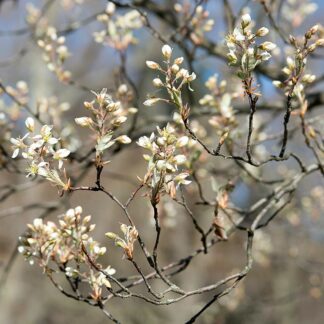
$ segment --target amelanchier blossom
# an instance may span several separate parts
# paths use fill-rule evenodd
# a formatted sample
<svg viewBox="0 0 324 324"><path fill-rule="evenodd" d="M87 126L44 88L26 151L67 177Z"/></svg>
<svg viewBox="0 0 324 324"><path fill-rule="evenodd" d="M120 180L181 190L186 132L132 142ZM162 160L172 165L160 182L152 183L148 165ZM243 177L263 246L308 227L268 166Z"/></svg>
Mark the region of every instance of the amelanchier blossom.
<svg viewBox="0 0 324 324"><path fill-rule="evenodd" d="M127 115L136 112L136 108L124 108L122 102L113 100L111 96L107 93L107 89L102 89L100 93L93 92L95 98L93 101L84 103L85 108L91 112L92 117L79 117L75 118L75 122L79 125L90 129L96 136L96 160L97 166L106 163L102 161L103 152L116 143L127 144L131 143L131 139L126 135L116 135L116 131L127 121ZM127 86L124 85L120 92L126 90L127 92Z"/></svg>
<svg viewBox="0 0 324 324"><path fill-rule="evenodd" d="M134 244L136 241L138 237L138 232L136 228L132 226L128 226L124 224L123 223L120 227L120 228L124 236L124 238L119 237L117 234L111 232L107 232L105 235L109 238L114 240L115 241L115 245L121 247L124 251L124 255L128 260L132 260L133 258Z"/></svg>
<svg viewBox="0 0 324 324"><path fill-rule="evenodd" d="M226 133L235 128L238 124L235 117L234 110L232 106L232 100L238 97L237 93L229 91L229 87L226 80L218 81L218 76L213 74L205 83L205 85L209 91L209 93L203 96L199 101L200 105L209 107L215 109L218 114L210 118L209 123L218 131L221 136Z"/></svg>
<svg viewBox="0 0 324 324"><path fill-rule="evenodd" d="M21 155L25 160L28 165L26 170L28 173L26 177L38 175L43 177L54 184L59 188L63 190L69 190L70 182L66 176L65 169L62 170L64 160L69 156L70 152L68 149L60 148L59 139L53 136L53 126L43 125L40 130L39 134L35 134L35 122L33 118L29 117L24 121L28 132L21 138L11 138L10 140L12 144L13 150L12 158L16 158L21 150Z"/></svg>
<svg viewBox="0 0 324 324"><path fill-rule="evenodd" d="M290 96L295 95L299 97L303 96L304 87L314 82L317 76L305 73L307 61L308 56L315 51L316 48L324 46L324 39L319 37L319 25L313 25L305 34L302 40L298 41L294 36L290 35L290 42L294 49L294 56L287 56L286 61L286 65L281 71L287 76L286 80L282 82L277 80L273 81L273 83L276 87L284 89L286 94Z"/></svg>
<svg viewBox="0 0 324 324"><path fill-rule="evenodd" d="M266 27L262 27L253 34L250 27L251 23L251 18L249 14L244 14L241 18L241 22L239 26L235 28L233 32L226 37L226 44L229 50L227 55L230 65L237 67L237 75L243 80L249 78L251 73L258 64L271 58L271 51L276 48L276 45L268 41L262 43L258 43L258 38L266 36L269 31Z"/></svg>
<svg viewBox="0 0 324 324"><path fill-rule="evenodd" d="M106 8L105 13L98 15L97 20L105 24L105 29L100 31L93 34L95 41L104 45L112 47L119 51L123 51L127 49L131 44L136 44L137 40L134 35L134 31L142 27L143 25L142 19L138 11L134 10L129 11L122 15L116 14L115 10L115 6L113 2L108 1Z"/></svg>
<svg viewBox="0 0 324 324"><path fill-rule="evenodd" d="M159 88L167 90L168 95L171 99L167 99L159 97L152 97L147 99L143 104L147 106L152 106L160 101L169 103L174 104L180 109L182 105L182 99L181 92L182 88L186 85L188 86L189 90L193 91L190 86L191 82L196 79L196 73L191 73L186 69L181 67L184 60L183 57L179 57L171 61L173 49L167 44L162 46L162 53L163 57L166 61L164 63L165 67L161 67L158 63L148 60L146 63L147 67L153 70L158 70L161 75L153 80L153 85L157 88ZM160 78L163 76L163 79Z"/></svg>
<svg viewBox="0 0 324 324"><path fill-rule="evenodd" d="M186 27L182 29L188 28L190 31L190 38L194 43L198 45L204 42L205 37L205 33L209 32L213 29L214 25L214 19L210 18L210 14L208 10L204 9L204 7L200 5L196 7L194 13L192 8L188 4L190 3L179 4L181 3L177 3L173 6L175 10L180 17L182 23Z"/></svg>
<svg viewBox="0 0 324 324"><path fill-rule="evenodd" d="M90 294L94 300L99 300L101 296L103 286L110 288L111 286L108 277L117 272L109 266L105 268L98 263L98 259L106 253L106 247L102 246L90 236L95 227L95 224L90 224L91 216L82 217L82 209L80 206L68 211L59 217L59 224L49 221L45 222L40 218L34 219L33 223L28 225L28 230L24 237L20 237L20 243L18 250L30 264L37 262L47 275L51 276L53 272L61 271L68 277L87 283ZM95 270L91 264L96 263L98 268L102 269L101 271Z"/></svg>
<svg viewBox="0 0 324 324"><path fill-rule="evenodd" d="M189 173L185 171L179 171L179 167L185 164L187 157L179 151L188 144L189 140L187 136L177 137L175 130L169 123L165 128L161 129L157 126L157 134L152 133L150 137L144 136L138 140L137 144L150 152L150 154L144 154L143 157L148 163L148 167L147 172L142 181L150 190L150 196L152 200L159 199L160 194L167 193L173 198L175 197L177 187L181 184L186 185L190 183L188 179Z"/></svg>
<svg viewBox="0 0 324 324"><path fill-rule="evenodd" d="M71 72L65 69L63 65L65 61L71 54L65 44L65 36L58 36L55 27L49 26L46 30L45 34L40 36L37 43L40 48L44 51L43 58L46 63L49 70L55 73L59 80L64 82L70 80L71 76Z"/></svg>

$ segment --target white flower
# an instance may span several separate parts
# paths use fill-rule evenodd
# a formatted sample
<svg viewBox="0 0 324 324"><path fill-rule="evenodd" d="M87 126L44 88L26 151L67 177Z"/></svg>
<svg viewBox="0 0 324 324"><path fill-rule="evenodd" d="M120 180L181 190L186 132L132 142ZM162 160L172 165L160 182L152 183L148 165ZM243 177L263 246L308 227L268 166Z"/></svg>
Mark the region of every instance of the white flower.
<svg viewBox="0 0 324 324"><path fill-rule="evenodd" d="M58 141L59 140L54 137L52 137L52 126L45 125L41 127L40 134L41 135L35 135L33 139L38 141L40 146L44 144L45 143L52 145L56 144Z"/></svg>
<svg viewBox="0 0 324 324"><path fill-rule="evenodd" d="M107 274L112 276L113 275L116 273L116 270L110 266L108 266L105 270L104 268L104 272L107 273Z"/></svg>
<svg viewBox="0 0 324 324"><path fill-rule="evenodd" d="M35 124L34 119L30 117L28 117L25 122L26 127L29 132L34 132Z"/></svg>
<svg viewBox="0 0 324 324"><path fill-rule="evenodd" d="M168 60L170 59L172 54L172 50L170 46L166 44L166 46L165 44L162 48L162 53L164 57Z"/></svg>
<svg viewBox="0 0 324 324"><path fill-rule="evenodd" d="M70 151L66 149L59 149L59 150L53 153L53 156L54 160L58 160L59 164L58 163L58 168L61 169L63 165L63 161L65 157L66 158L70 153Z"/></svg>
<svg viewBox="0 0 324 324"><path fill-rule="evenodd" d="M241 42L239 41L243 41L245 40L245 36L242 34L238 28L235 28L233 32L233 35L236 41Z"/></svg>
<svg viewBox="0 0 324 324"><path fill-rule="evenodd" d="M38 164L37 169L37 174L43 177L47 178L49 173L48 168L47 170L48 164L46 162L42 162Z"/></svg>
<svg viewBox="0 0 324 324"><path fill-rule="evenodd" d="M187 145L189 141L189 138L187 136L183 136L177 140L176 147L182 147Z"/></svg>
<svg viewBox="0 0 324 324"><path fill-rule="evenodd" d="M186 161L186 156L184 155L176 155L174 158L175 163L179 165L184 164Z"/></svg>
<svg viewBox="0 0 324 324"><path fill-rule="evenodd" d="M191 82L196 79L196 75L194 72L190 75L189 76L187 79L188 82Z"/></svg>
<svg viewBox="0 0 324 324"><path fill-rule="evenodd" d="M42 228L43 226L43 220L40 218L35 218L33 222L33 225L36 230Z"/></svg>
<svg viewBox="0 0 324 324"><path fill-rule="evenodd" d="M191 181L190 180L186 180L186 179L189 175L189 173L183 172L185 173L181 173L174 178L174 181L178 182L178 184L180 184L187 185L191 183Z"/></svg>
<svg viewBox="0 0 324 324"><path fill-rule="evenodd" d="M39 171L39 169L38 165L33 162L34 163L31 163L29 167L25 170L28 172L26 176L28 179L28 177L37 175Z"/></svg>
<svg viewBox="0 0 324 324"><path fill-rule="evenodd" d="M152 144L150 139L146 136L142 136L142 138L141 136L137 142L138 145L144 148L149 149L152 147Z"/></svg>
<svg viewBox="0 0 324 324"><path fill-rule="evenodd" d="M18 246L18 252L22 254L23 254L26 250L24 246Z"/></svg>
<svg viewBox="0 0 324 324"><path fill-rule="evenodd" d="M266 51L264 51L260 53L260 57L262 61L266 61L270 59L271 58L271 54Z"/></svg>
<svg viewBox="0 0 324 324"><path fill-rule="evenodd" d="M23 138L20 138L20 137L16 139L14 138L10 138L10 142L13 144L13 148L14 150L12 156L12 158L16 158L18 156L19 152L19 150L25 148L26 146L27 145L23 142L24 140L28 135L27 133Z"/></svg>

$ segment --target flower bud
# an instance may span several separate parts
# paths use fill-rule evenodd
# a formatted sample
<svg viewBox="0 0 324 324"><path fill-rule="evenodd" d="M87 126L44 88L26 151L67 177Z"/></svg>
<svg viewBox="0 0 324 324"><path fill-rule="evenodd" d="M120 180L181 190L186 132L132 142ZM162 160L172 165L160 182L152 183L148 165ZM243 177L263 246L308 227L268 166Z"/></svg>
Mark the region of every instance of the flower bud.
<svg viewBox="0 0 324 324"><path fill-rule="evenodd" d="M109 1L107 4L105 12L109 15L113 15L115 11L116 7L115 4Z"/></svg>
<svg viewBox="0 0 324 324"><path fill-rule="evenodd" d="M156 69L160 69L160 68L159 64L153 61L146 61L146 65L151 69L156 70Z"/></svg>
<svg viewBox="0 0 324 324"><path fill-rule="evenodd" d="M312 35L313 35L318 31L319 27L318 25L314 25L314 26L309 29L311 30L309 30Z"/></svg>
<svg viewBox="0 0 324 324"><path fill-rule="evenodd" d="M256 33L256 36L261 37L265 36L269 33L269 29L265 27L261 27Z"/></svg>
<svg viewBox="0 0 324 324"><path fill-rule="evenodd" d="M177 140L176 147L182 147L187 145L189 141L189 138L187 136L183 136Z"/></svg>
<svg viewBox="0 0 324 324"><path fill-rule="evenodd" d="M147 99L143 104L146 106L151 106L153 105L161 99L159 98L150 98L152 99Z"/></svg>
<svg viewBox="0 0 324 324"><path fill-rule="evenodd" d="M187 81L190 82L191 82L196 79L196 74L193 72L192 74L188 76Z"/></svg>
<svg viewBox="0 0 324 324"><path fill-rule="evenodd" d="M153 79L153 85L156 87L162 87L163 85L163 83L160 78L157 78Z"/></svg>
<svg viewBox="0 0 324 324"><path fill-rule="evenodd" d="M317 45L315 46L324 46L324 39L322 38L323 39L318 39L315 44Z"/></svg>
<svg viewBox="0 0 324 324"><path fill-rule="evenodd" d="M271 51L276 48L276 45L274 43L267 41L263 43L259 46L260 49L268 51Z"/></svg>
<svg viewBox="0 0 324 324"><path fill-rule="evenodd" d="M77 124L83 127L90 127L88 126L92 125L93 121L90 117L78 117L80 118L75 118L75 120L76 124Z"/></svg>
<svg viewBox="0 0 324 324"><path fill-rule="evenodd" d="M234 52L232 51L231 51L227 54L227 58L229 59L230 64L235 64L237 62L237 58Z"/></svg>
<svg viewBox="0 0 324 324"><path fill-rule="evenodd" d="M129 144L131 143L131 139L126 135L122 135L118 137L117 136L116 141L117 141L123 144Z"/></svg>
<svg viewBox="0 0 324 324"><path fill-rule="evenodd" d="M243 28L247 27L251 22L251 18L249 14L244 14L241 18L241 23Z"/></svg>
<svg viewBox="0 0 324 324"><path fill-rule="evenodd" d="M179 69L179 65L175 64L173 64L171 68L171 69L173 73L177 73L178 72L180 68Z"/></svg>
<svg viewBox="0 0 324 324"><path fill-rule="evenodd" d="M178 57L180 58L176 58L174 61L174 65L175 64L179 65L183 63L184 59L183 57Z"/></svg>
<svg viewBox="0 0 324 324"><path fill-rule="evenodd" d="M315 51L315 50L317 46L317 44L315 43L311 45L308 47L308 52L310 53L314 51Z"/></svg>
<svg viewBox="0 0 324 324"><path fill-rule="evenodd" d="M283 88L283 86L284 86L282 82L280 81L275 80L275 81L272 82L273 85L278 88Z"/></svg>
<svg viewBox="0 0 324 324"><path fill-rule="evenodd" d="M289 40L291 44L291 45L296 46L297 45L296 40L296 38L294 36L290 35L289 36Z"/></svg>
<svg viewBox="0 0 324 324"><path fill-rule="evenodd" d="M170 59L172 54L172 50L170 46L168 45L164 45L162 48L162 53L164 57L168 60Z"/></svg>
<svg viewBox="0 0 324 324"><path fill-rule="evenodd" d="M315 81L316 77L315 75L307 74L305 74L302 79L302 82L309 83L311 83Z"/></svg>
<svg viewBox="0 0 324 324"><path fill-rule="evenodd" d="M120 95L124 95L127 94L128 88L126 84L121 84L118 88L118 92Z"/></svg>
<svg viewBox="0 0 324 324"><path fill-rule="evenodd" d="M26 127L29 132L34 132L35 124L34 119L30 117L28 117L25 122Z"/></svg>
<svg viewBox="0 0 324 324"><path fill-rule="evenodd" d="M111 232L107 232L106 234L105 232L105 236L111 239L116 239L117 237L117 235L116 234Z"/></svg>

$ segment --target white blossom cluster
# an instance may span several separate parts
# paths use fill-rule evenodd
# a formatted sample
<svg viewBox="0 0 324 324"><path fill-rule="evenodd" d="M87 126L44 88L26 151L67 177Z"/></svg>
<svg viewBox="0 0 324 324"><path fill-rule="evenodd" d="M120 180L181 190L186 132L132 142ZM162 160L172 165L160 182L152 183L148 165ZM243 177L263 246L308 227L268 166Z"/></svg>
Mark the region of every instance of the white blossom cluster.
<svg viewBox="0 0 324 324"><path fill-rule="evenodd" d="M185 155L178 152L189 143L189 139L187 136L177 137L175 129L168 123L165 128L161 129L157 126L157 134L152 133L150 137L144 136L139 139L137 143L140 146L148 150L151 154L144 154L143 157L148 163L147 173L142 181L146 185L152 190L152 196L155 196L156 194L165 192L174 198L175 196L177 187L181 184L186 185L192 182L187 179L189 172L179 171L179 166L186 164L187 159Z"/></svg>
<svg viewBox="0 0 324 324"><path fill-rule="evenodd" d="M319 25L314 25L307 31L302 39L298 40L294 37L290 35L290 41L294 49L294 56L287 56L286 61L286 65L281 71L288 77L284 82L277 80L273 81L273 83L276 87L281 88L285 90L286 95L295 95L300 98L304 96L304 88L315 81L316 77L315 75L306 73L305 72L307 61L308 56L312 53L319 47L324 47L324 39L319 37Z"/></svg>
<svg viewBox="0 0 324 324"><path fill-rule="evenodd" d="M268 41L258 44L256 42L258 38L266 36L269 32L268 28L262 27L253 34L250 26L252 22L249 14L244 14L241 18L240 26L236 27L233 32L226 37L226 44L229 50L227 55L230 65L238 67L238 76L242 79L248 78L257 65L264 61L270 60L271 56L270 52L277 47L275 44Z"/></svg>
<svg viewBox="0 0 324 324"><path fill-rule="evenodd" d="M58 225L50 221L45 222L40 218L34 219L33 223L27 225L29 229L25 236L20 238L21 245L18 247L18 251L23 254L30 264L34 264L36 260L40 267L44 268L44 272L53 272L64 271L67 277L81 280L88 283L91 290L91 295L93 299L97 300L101 297L102 286L111 287L110 283L106 275L113 275L116 271L109 266L101 271L95 271L92 265L97 263L98 258L102 256L106 253L106 248L102 246L89 235L95 229L95 224L90 224L91 219L90 215L82 217L82 209L80 206L73 209L70 209L60 217ZM101 267L101 265L97 265L97 268Z"/></svg>
<svg viewBox="0 0 324 324"><path fill-rule="evenodd" d="M128 113L137 113L135 108L124 109L120 101L114 101L111 96L107 93L107 89L103 88L100 93L92 92L95 96L95 100L84 103L86 109L90 111L92 116L90 117L81 117L75 118L75 122L79 125L90 129L96 134L96 147L97 156L101 156L103 152L117 142L124 144L128 144L131 143L131 139L126 135L114 136L117 129L126 122Z"/></svg>
<svg viewBox="0 0 324 324"><path fill-rule="evenodd" d="M43 58L46 63L49 70L55 73L59 80L64 82L70 80L71 76L71 72L65 69L63 65L65 61L71 54L65 44L65 36L58 36L55 27L49 26L42 37L39 38L37 43L39 47L43 50Z"/></svg>
<svg viewBox="0 0 324 324"><path fill-rule="evenodd" d="M131 260L133 259L134 245L138 237L138 232L136 228L132 226L128 226L124 224L123 223L120 227L120 228L124 236L124 238L122 238L116 234L112 232L107 232L105 235L109 238L114 240L115 241L115 245L121 247L124 251L124 255L127 259Z"/></svg>
<svg viewBox="0 0 324 324"><path fill-rule="evenodd" d="M192 13L192 9L189 3L176 3L173 7L180 17L182 23L186 28L190 28L190 38L196 45L203 43L205 35L204 34L211 31L213 29L215 21L210 18L210 12L200 5L196 6L194 13Z"/></svg>
<svg viewBox="0 0 324 324"><path fill-rule="evenodd" d="M124 15L120 15L116 14L116 7L114 3L108 2L106 8L105 13L98 15L97 20L105 24L105 29L100 31L93 34L95 41L111 47L123 52L125 50L130 46L128 45L136 44L137 40L134 35L134 30L141 28L143 25L142 19L138 11L134 10L128 11Z"/></svg>
<svg viewBox="0 0 324 324"><path fill-rule="evenodd" d="M166 68L162 68L159 64L153 61L146 61L146 65L152 70L156 70L163 75L163 81L159 76L153 80L153 85L157 88L165 88L170 96L171 101L166 99L156 97L147 99L143 104L150 107L159 101L163 101L169 103L173 103L179 107L182 106L181 90L184 85L188 85L189 89L192 90L190 87L190 83L196 79L196 74L192 73L190 74L188 70L181 67L184 60L184 57L179 57L171 61L172 53L172 48L168 45L164 45L162 48L162 53L165 60Z"/></svg>
<svg viewBox="0 0 324 324"><path fill-rule="evenodd" d="M62 189L67 190L69 185L69 181L66 178L64 182L62 179L62 173L65 175L65 170L62 172L63 162L69 155L70 151L64 148L57 148L60 144L60 139L55 137L53 134L53 126L45 125L41 127L39 134L35 134L35 122L33 118L29 117L24 121L28 132L23 137L13 138L10 139L13 149L13 153L12 158L16 158L21 150L21 155L28 164L27 171L28 172L27 177L36 175L40 175Z"/></svg>
<svg viewBox="0 0 324 324"><path fill-rule="evenodd" d="M232 100L238 97L238 94L234 92L229 92L228 89L227 81L225 80L218 81L218 75L213 75L205 82L205 86L209 91L209 93L203 96L199 101L200 105L209 107L216 110L218 114L210 118L209 123L218 130L223 131L227 131L235 127L237 124L235 117L234 110L232 104Z"/></svg>

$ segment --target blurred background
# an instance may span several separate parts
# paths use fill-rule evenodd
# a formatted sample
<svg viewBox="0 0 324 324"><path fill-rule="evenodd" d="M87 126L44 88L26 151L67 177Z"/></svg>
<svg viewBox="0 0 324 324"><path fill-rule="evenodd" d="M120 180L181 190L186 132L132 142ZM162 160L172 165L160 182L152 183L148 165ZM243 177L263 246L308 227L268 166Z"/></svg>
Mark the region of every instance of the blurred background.
<svg viewBox="0 0 324 324"><path fill-rule="evenodd" d="M232 293L213 305L197 322L202 323L306 323L319 324L324 322L323 298L324 276L324 198L323 180L317 172L302 181L290 205L267 227L256 233L254 248L254 267L247 277ZM92 100L93 96L88 89L99 91L103 88L114 89L118 78L120 57L117 51L94 41L93 33L102 30L102 24L94 18L106 8L106 0L56 0L47 9L45 16L58 31L67 30L77 22L85 22L79 27L65 33L66 43L71 55L63 64L72 74L72 82L63 84L48 69L42 58L42 52L36 44L26 22L27 7L44 8L46 1L0 1L0 80L6 86L15 86L21 80L27 82L29 106L34 108L41 97L52 101L63 110L58 122L67 123L84 114L83 102ZM57 189L41 181L34 185L22 175L2 171L0 177L1 194L18 185L25 184L25 188L6 198L0 200L0 271L1 278L0 324L102 323L107 320L98 309L66 298L55 289L37 266L31 266L20 256L16 257L17 239L29 223L40 214L40 210L14 209L35 202L55 203L58 199ZM145 108L142 104L148 93L155 94L151 81L154 75L145 65L146 59L159 61L161 44L145 27L134 31L139 44L128 47L126 69L139 91L137 99L139 112L138 133L148 124L153 126L171 115L171 107L160 105L156 108ZM241 268L245 261L244 246L246 236L238 231L228 242L214 246L207 256L201 255L194 259L190 267L175 279L178 284L188 289L214 282ZM106 231L118 231L124 215L109 199L99 193L77 192L70 196L60 208L48 214L48 218L53 220L67 208L82 205L85 214L91 214L96 225L95 238L108 248L107 262L113 265L120 276L129 275L127 261L121 259L121 252L103 236ZM213 295L194 296L174 305L154 307L139 300L112 300L106 307L123 323L182 323L201 308ZM271 191L272 187L253 181L244 175L236 173L231 162L211 159L206 162L208 173L203 166L198 173L208 199L214 199L213 185L223 185L229 179L234 178L236 186L229 199L238 207L246 208ZM160 263L166 264L189 254L199 246L199 238L182 209L166 200L162 206L163 228ZM146 167L141 152L134 143L129 148L115 155L103 173L103 185L124 202L138 184L137 176L144 176ZM281 15L276 17L287 34L301 35L314 24L323 21L324 5L323 1L268 1L275 6L282 6ZM203 50L198 50L193 66L197 79L194 83L194 103L198 105L198 101L207 91L203 83L216 72L220 79L227 79L233 88L240 88L240 84L231 76L227 63ZM134 202L132 210L133 217L145 240L153 244L154 225L147 198L141 197ZM214 27L205 37L221 46L227 31L223 1L207 1L206 7L215 21ZM230 1L235 14L246 5L257 25L271 28L259 1ZM260 75L258 82L263 93L262 102L277 105L283 97L274 89L269 78ZM269 122L263 131L269 134L281 131L283 111L276 115L264 111L256 117L258 123ZM263 169L262 177L272 179L294 172L296 165L293 161L278 165L271 164ZM191 207L200 222L208 228L214 212L207 206L197 206L193 203L198 192L193 188L189 194L192 199ZM311 154L300 144L303 140L300 134L296 134L288 145L307 161L312 162ZM71 143L76 151L84 153L92 146L86 132L75 130L80 139ZM152 24L163 35L168 35L173 29L153 14L148 14ZM319 77L324 74L323 59L321 55L310 62L309 69ZM12 117L17 109L8 96L1 96L1 110L10 109ZM26 113L17 113L14 134L21 134ZM281 45L273 58L278 67L283 61L285 49ZM173 12L175 1L152 1ZM257 148L261 152L274 150L276 143L270 141ZM93 183L96 174L94 169L81 182L85 185ZM318 106L310 112L310 116L319 116L322 107ZM275 33L271 33L271 40L279 45L281 41ZM320 81L311 91L323 91L323 85ZM71 107L67 110L58 104L67 102ZM207 117L201 121L209 133ZM174 45L175 51L182 56L181 49ZM242 117L242 128L246 119Z"/></svg>

